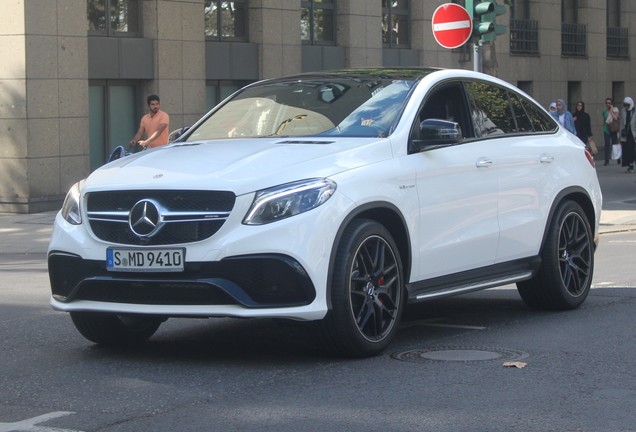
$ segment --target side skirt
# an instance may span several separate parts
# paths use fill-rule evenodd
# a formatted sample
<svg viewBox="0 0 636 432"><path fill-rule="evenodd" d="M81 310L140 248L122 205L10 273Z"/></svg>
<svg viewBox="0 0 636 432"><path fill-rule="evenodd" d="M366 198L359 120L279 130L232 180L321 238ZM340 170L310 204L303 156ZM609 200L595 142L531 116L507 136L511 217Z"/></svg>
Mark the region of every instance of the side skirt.
<svg viewBox="0 0 636 432"><path fill-rule="evenodd" d="M541 258L537 256L525 259L517 260L453 274L410 283L406 285L408 296L408 302L412 303L431 299L450 296L504 285L530 279L536 274L541 262Z"/></svg>

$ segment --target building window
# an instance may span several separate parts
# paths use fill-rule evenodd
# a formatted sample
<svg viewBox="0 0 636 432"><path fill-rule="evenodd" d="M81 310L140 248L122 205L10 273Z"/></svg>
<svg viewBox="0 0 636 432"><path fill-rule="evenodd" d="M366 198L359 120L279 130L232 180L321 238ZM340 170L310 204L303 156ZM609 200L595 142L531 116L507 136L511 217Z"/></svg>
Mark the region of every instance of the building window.
<svg viewBox="0 0 636 432"><path fill-rule="evenodd" d="M208 80L206 83L206 89L205 100L206 112L210 110L226 98L243 87L252 82L250 81L242 81L236 80L232 81L228 80Z"/></svg>
<svg viewBox="0 0 636 432"><path fill-rule="evenodd" d="M562 0L562 24L561 39L562 55L568 57L587 57L587 34L586 25L578 23L579 0Z"/></svg>
<svg viewBox="0 0 636 432"><path fill-rule="evenodd" d="M410 48L409 7L409 0L382 0L382 34L384 47L393 48Z"/></svg>
<svg viewBox="0 0 636 432"><path fill-rule="evenodd" d="M537 20L523 19L510 19L510 53L513 55L539 55L539 43L538 39L539 33Z"/></svg>
<svg viewBox="0 0 636 432"><path fill-rule="evenodd" d="M303 43L318 45L331 45L335 44L335 20L336 16L335 11L335 0L303 0L301 3L301 39Z"/></svg>
<svg viewBox="0 0 636 432"><path fill-rule="evenodd" d="M539 55L539 43L538 20L530 20L530 9L529 0L516 0L510 7L511 16L510 23L510 53L514 55Z"/></svg>
<svg viewBox="0 0 636 432"><path fill-rule="evenodd" d="M233 1L205 0L204 8L205 26L205 35L207 40L228 41L247 41L247 0Z"/></svg>
<svg viewBox="0 0 636 432"><path fill-rule="evenodd" d="M607 34L606 38L607 50L607 57L612 58L627 59L629 56L629 35L628 28L621 26L621 0L607 0Z"/></svg>
<svg viewBox="0 0 636 432"><path fill-rule="evenodd" d="M93 170L104 164L111 151L118 146L123 146L127 149L128 143L137 130L141 116L137 110L138 102L138 89L134 82L126 81L90 81L89 86L89 148L90 168Z"/></svg>
<svg viewBox="0 0 636 432"><path fill-rule="evenodd" d="M533 96L533 81L518 81L517 83L517 87L528 95Z"/></svg>
<svg viewBox="0 0 636 432"><path fill-rule="evenodd" d="M141 27L140 0L87 0L88 31L90 35L119 36L139 36Z"/></svg>

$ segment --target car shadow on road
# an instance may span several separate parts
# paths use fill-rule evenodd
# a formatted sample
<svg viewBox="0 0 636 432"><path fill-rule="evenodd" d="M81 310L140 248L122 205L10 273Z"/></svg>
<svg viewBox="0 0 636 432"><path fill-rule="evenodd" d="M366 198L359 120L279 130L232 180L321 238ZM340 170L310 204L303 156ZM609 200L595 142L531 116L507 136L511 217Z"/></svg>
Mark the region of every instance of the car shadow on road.
<svg viewBox="0 0 636 432"><path fill-rule="evenodd" d="M264 366L281 362L302 364L319 362L352 361L337 356L325 348L320 339L317 323L303 322L279 319L244 319L224 318L200 319L181 319L175 318L167 321L149 341L135 346L122 348L106 347L88 344L81 349L81 353L91 360L124 358L129 361L200 364L229 363L236 366L260 364ZM415 346L435 345L462 334L552 317L569 312L536 310L526 307L514 288L489 290L460 296L425 302L407 307L395 339L389 347L379 358L386 358L393 352ZM636 297L636 289L614 288L593 289L587 301L577 310L585 313L585 309L606 301L607 297Z"/></svg>
<svg viewBox="0 0 636 432"><path fill-rule="evenodd" d="M285 361L307 362L349 360L340 358L325 348L321 340L317 323L295 321L279 319L234 319L230 318L194 319L176 319L169 319L148 342L131 347L117 348L91 346L84 351L89 357L97 358L125 356L129 359L135 358L141 361L149 360L167 362L209 363L230 361L234 364L259 362L263 363ZM536 314L525 306L515 293L502 291L489 295L477 293L472 295L433 301L407 307L395 341L382 355L389 356L391 351L403 345L426 344L444 337L469 330L473 327L486 326L512 319L519 319Z"/></svg>

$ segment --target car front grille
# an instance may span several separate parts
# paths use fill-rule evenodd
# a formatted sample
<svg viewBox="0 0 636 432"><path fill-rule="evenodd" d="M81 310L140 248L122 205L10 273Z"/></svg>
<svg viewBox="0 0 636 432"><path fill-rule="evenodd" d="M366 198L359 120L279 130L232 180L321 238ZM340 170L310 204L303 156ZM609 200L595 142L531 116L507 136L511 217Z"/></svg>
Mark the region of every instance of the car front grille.
<svg viewBox="0 0 636 432"><path fill-rule="evenodd" d="M92 192L87 194L87 214L91 230L97 238L110 243L147 246L189 243L204 240L215 234L221 227L229 215L235 203L235 196L232 192L224 191L145 190L131 190L129 191L116 191ZM158 207L162 225L146 237L131 229L131 211L139 201L147 201Z"/></svg>

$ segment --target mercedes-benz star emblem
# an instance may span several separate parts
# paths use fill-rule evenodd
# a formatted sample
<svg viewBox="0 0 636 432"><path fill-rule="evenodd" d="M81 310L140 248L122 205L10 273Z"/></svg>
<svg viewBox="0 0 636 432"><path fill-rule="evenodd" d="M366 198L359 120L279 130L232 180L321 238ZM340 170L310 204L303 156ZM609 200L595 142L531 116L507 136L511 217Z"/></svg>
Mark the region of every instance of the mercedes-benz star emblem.
<svg viewBox="0 0 636 432"><path fill-rule="evenodd" d="M159 231L163 224L161 212L159 204L152 200L144 199L137 202L132 208L129 215L129 226L133 233L142 238L151 237Z"/></svg>

